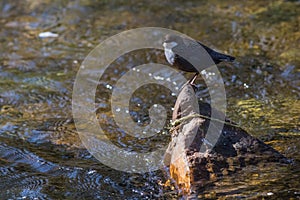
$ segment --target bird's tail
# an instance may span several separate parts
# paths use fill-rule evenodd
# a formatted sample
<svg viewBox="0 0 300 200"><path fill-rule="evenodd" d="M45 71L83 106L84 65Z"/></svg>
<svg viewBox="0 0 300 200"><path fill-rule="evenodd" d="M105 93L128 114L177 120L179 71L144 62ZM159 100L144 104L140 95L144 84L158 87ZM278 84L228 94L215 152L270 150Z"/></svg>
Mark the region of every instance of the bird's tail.
<svg viewBox="0 0 300 200"><path fill-rule="evenodd" d="M235 57L228 55L220 53L200 43L198 44L201 44L203 46L213 59L217 65L220 62L224 61L227 62L233 62L235 59Z"/></svg>
<svg viewBox="0 0 300 200"><path fill-rule="evenodd" d="M232 62L235 60L235 57L228 55L220 53L217 54L217 59L221 61Z"/></svg>

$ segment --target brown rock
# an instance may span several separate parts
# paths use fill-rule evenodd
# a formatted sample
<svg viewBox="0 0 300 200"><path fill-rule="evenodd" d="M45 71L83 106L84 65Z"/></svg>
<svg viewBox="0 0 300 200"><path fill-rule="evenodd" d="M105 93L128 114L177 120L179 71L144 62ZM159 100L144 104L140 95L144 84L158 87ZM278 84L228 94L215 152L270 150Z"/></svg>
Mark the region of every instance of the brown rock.
<svg viewBox="0 0 300 200"><path fill-rule="evenodd" d="M254 137L253 137L233 123L227 120L224 124L222 132L214 146L208 141L204 139L210 123L214 124L221 123L218 119L209 119L211 111L210 105L202 102L198 102L191 85L186 84L180 93L176 102L173 114L173 121L175 123L170 131L172 135L172 140L168 147L165 155L164 164L170 167L170 177L175 180L179 189L184 194L196 193L203 189L203 186L209 182L216 180L218 176L229 175L239 169L248 165L254 165L260 162L289 162L286 158L273 148ZM217 115L221 117L223 113L217 111ZM206 151L201 150L202 145L205 147Z"/></svg>

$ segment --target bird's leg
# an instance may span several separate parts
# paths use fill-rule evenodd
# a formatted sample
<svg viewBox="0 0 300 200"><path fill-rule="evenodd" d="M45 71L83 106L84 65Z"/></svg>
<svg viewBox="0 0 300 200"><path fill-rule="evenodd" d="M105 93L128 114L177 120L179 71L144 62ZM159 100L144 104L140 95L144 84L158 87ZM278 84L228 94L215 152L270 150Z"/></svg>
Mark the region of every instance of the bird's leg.
<svg viewBox="0 0 300 200"><path fill-rule="evenodd" d="M199 74L198 71L193 77L193 78L189 80L189 84L194 85L195 85L194 82Z"/></svg>

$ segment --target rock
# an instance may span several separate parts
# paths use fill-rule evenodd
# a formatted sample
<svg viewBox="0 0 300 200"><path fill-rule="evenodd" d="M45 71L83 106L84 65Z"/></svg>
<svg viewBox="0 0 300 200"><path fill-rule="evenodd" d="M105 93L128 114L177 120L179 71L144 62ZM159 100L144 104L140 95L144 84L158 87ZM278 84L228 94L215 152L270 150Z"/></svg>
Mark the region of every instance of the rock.
<svg viewBox="0 0 300 200"><path fill-rule="evenodd" d="M216 125L222 123L217 119L210 119L211 112L211 108L209 104L198 101L194 93L194 89L191 85L186 84L181 91L176 102L173 114L173 119L176 123L170 131L172 135L172 140L169 145L164 158L164 164L169 167L170 177L174 179L181 193L186 194L197 193L202 190L204 185L214 180L218 177L231 174L248 165L254 165L260 162L280 162L289 163L288 159L271 147L258 139L250 135L244 130L228 120L225 120L223 129L215 145L211 144L211 142L204 139L208 130L209 124ZM220 112L216 111L217 115L220 119L224 118L224 114Z"/></svg>

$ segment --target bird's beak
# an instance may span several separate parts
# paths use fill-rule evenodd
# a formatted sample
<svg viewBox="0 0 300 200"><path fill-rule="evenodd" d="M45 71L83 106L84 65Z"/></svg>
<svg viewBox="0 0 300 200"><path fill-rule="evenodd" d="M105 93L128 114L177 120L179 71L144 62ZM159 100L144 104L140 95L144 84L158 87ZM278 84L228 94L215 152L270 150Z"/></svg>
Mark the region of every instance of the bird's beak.
<svg viewBox="0 0 300 200"><path fill-rule="evenodd" d="M166 39L162 42L166 43L170 43L172 41L170 39Z"/></svg>

